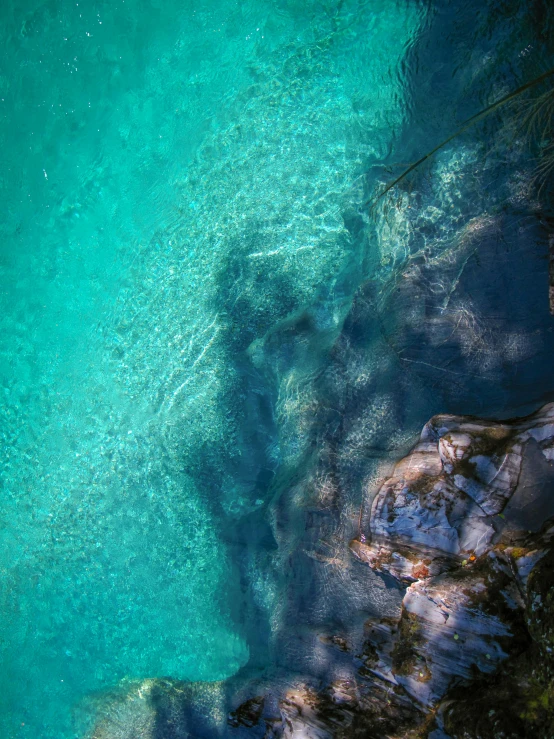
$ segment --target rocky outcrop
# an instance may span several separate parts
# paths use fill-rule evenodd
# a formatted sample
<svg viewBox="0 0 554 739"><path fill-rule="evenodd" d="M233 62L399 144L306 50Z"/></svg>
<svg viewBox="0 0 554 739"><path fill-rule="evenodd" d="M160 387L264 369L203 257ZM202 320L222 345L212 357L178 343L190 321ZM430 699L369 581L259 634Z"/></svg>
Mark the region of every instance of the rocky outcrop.
<svg viewBox="0 0 554 739"><path fill-rule="evenodd" d="M375 569L386 572L403 581L413 582L456 566L465 559L478 557L489 550L501 532L537 530L548 516L554 514L554 498L547 493L548 485L554 483L554 474L550 463L554 460L554 404L549 404L528 418L511 422L494 422L456 416L435 416L424 428L419 442L411 452L395 466L392 476L384 483L373 501L368 533L352 545L353 552Z"/></svg>
<svg viewBox="0 0 554 739"><path fill-rule="evenodd" d="M428 421L415 448L395 466L374 497L366 529L349 545L354 556L375 570L390 575L406 586L400 617L367 621L363 646L357 650L336 636L336 648L349 653L358 670L354 681L315 686L302 682L280 699L279 708L285 722L280 737L419 737L464 739L537 736L538 727L546 726L554 714L546 665L551 658L552 620L543 625L543 610L552 608L548 577L538 573L553 556L554 524L547 523L554 515L554 404L548 404L527 418L503 421L441 415ZM471 711L465 696L482 692L496 705L486 729L480 728L477 711ZM500 704L512 693L520 698L513 703L521 715L515 716L509 733L504 733L508 708ZM507 688L504 667L512 664L520 666L508 674L512 684ZM534 653L541 653L542 674L536 674Z"/></svg>
<svg viewBox="0 0 554 739"><path fill-rule="evenodd" d="M528 650L533 641L525 615L535 596L529 593L529 581L541 559L549 554L554 526L540 532L541 526L554 512L554 404L549 404L527 418L500 422L485 421L468 417L436 416L424 427L419 443L394 469L373 500L368 531L351 543L351 550L359 559L409 585L404 596L400 621L392 628L376 623L369 637L377 657L368 668L401 687L420 705L434 710L455 686L472 684L496 673L501 663Z"/></svg>

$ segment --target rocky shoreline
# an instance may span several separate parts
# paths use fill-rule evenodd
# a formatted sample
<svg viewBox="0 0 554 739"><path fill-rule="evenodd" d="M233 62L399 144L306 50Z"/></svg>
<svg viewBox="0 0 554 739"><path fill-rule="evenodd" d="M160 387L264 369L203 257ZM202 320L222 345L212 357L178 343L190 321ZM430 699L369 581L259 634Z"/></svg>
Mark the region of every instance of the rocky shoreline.
<svg viewBox="0 0 554 739"><path fill-rule="evenodd" d="M374 496L368 524L350 544L351 556L405 588L399 615L366 621L362 638L356 645L339 633L318 635L326 650L350 666L344 677L327 682L293 674L243 676L225 683L189 684L167 679L124 685L104 703L92 739L213 737L217 736L322 739L360 737L371 739L509 739L554 736L554 598L552 590L554 554L554 406L552 402L528 417L507 421L493 421L453 415L437 415L425 425L418 443L396 466Z"/></svg>

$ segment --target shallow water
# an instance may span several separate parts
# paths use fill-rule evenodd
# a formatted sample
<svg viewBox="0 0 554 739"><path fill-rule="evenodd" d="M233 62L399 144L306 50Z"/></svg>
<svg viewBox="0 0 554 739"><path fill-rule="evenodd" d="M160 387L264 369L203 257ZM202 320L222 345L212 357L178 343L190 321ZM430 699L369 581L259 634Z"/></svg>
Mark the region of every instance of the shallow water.
<svg viewBox="0 0 554 739"><path fill-rule="evenodd" d="M320 328L338 329L349 297L343 278L359 266L359 222L350 213L364 198L362 176L370 163L386 155L404 119L401 62L422 21L415 7L405 2L235 2L212 0L190 4L133 0L113 2L10 2L2 5L1 119L0 370L2 457L0 734L4 737L79 737L71 712L83 697L123 679L168 675L183 679L218 680L234 674L249 658L248 635L235 603L241 599L239 575L226 541L239 519L265 505L269 482L284 457L294 459L295 441L281 448L275 424L295 404L270 386L269 369L256 362L256 343L289 315L318 304Z"/></svg>

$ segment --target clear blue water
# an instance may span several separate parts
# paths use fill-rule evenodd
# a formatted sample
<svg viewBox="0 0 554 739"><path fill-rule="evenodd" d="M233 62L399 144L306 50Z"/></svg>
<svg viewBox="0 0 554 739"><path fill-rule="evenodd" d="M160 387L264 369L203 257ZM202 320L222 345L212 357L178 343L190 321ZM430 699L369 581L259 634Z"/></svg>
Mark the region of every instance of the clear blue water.
<svg viewBox="0 0 554 739"><path fill-rule="evenodd" d="M127 678L167 676L193 680L220 680L233 674L249 660L248 636L235 611L241 586L226 535L241 517L264 505L265 481L285 454L275 439L274 421L299 414L293 388L275 399L278 414L257 400L256 342L283 319L326 296L328 305L340 305L340 275L352 267L353 241L343 213L363 200L362 176L369 162L385 157L404 118L401 61L417 32L420 16L409 2L214 0L184 3L167 0L5 0L1 7L0 116L0 370L0 514L0 736L62 739L81 735L71 716L83 698ZM341 308L328 309L321 321L340 322Z"/></svg>

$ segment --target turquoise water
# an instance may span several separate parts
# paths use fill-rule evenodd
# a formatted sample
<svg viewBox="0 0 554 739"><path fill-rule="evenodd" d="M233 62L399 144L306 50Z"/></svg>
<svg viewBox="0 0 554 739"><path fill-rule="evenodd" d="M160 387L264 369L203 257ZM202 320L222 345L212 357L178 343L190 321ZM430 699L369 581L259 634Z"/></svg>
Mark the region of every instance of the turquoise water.
<svg viewBox="0 0 554 739"><path fill-rule="evenodd" d="M364 200L362 176L369 163L385 156L403 119L402 58L417 29L417 14L408 2L376 2L232 2L228 0L182 3L154 0L6 2L1 9L0 133L3 158L0 181L0 415L2 516L0 533L1 609L0 734L4 737L81 737L71 717L81 698L128 678L164 676L195 680L219 680L234 674L249 658L248 633L233 607L241 586L225 534L244 515L264 505L264 472L278 470L283 453L275 439L272 402L256 405L262 376L251 362L256 342L288 315L336 296L341 276L358 258L344 214ZM290 412L281 397L280 414Z"/></svg>

